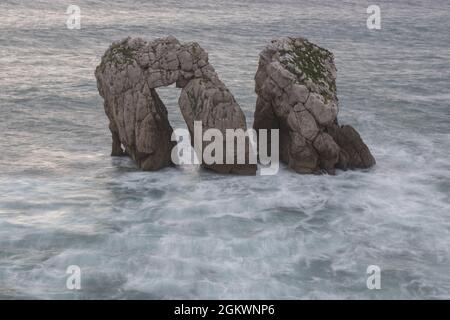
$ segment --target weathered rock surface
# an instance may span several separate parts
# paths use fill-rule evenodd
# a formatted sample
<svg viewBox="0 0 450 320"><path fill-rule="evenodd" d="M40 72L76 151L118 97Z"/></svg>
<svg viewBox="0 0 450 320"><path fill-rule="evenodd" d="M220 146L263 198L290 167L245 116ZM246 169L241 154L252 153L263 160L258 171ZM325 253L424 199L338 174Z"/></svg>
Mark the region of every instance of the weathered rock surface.
<svg viewBox="0 0 450 320"><path fill-rule="evenodd" d="M302 38L283 38L272 41L260 54L259 66L255 78L255 90L258 95L254 119L254 129L280 129L280 158L291 168L300 173L315 173L325 170L333 175L335 168L347 169L368 168L375 164L375 160L357 132L350 126L340 126L337 119L338 109L338 100L336 90L336 70L332 53L325 49L319 47Z"/></svg>
<svg viewBox="0 0 450 320"><path fill-rule="evenodd" d="M147 42L139 38L130 38L114 43L105 53L95 73L100 94L104 99L104 107L109 120L113 141L112 156L128 155L134 159L139 167L145 170L155 170L172 165L171 151L174 144L171 140L172 128L169 123L166 109L155 89L175 83L182 91L179 102L183 116L192 135L194 121L203 120L203 130L217 127L225 136L225 129L246 129L245 116L232 95L218 77L213 67L209 64L207 53L196 43L182 43L172 37ZM246 164L222 165L207 165L203 166L222 173L255 174L257 165Z"/></svg>
<svg viewBox="0 0 450 320"><path fill-rule="evenodd" d="M222 82L216 78L209 79L205 78L198 78L190 81L183 89L179 99L180 108L191 135L193 138L194 125L194 121L202 121L204 132L208 129L216 129L222 132L224 139L223 144L224 155L222 160L223 164L204 164L205 167L221 173L252 174L256 174L256 164L249 164L248 150L249 152L249 143L247 139L246 143L246 164L236 165L230 164L226 164L226 143L225 139L226 135L226 129L241 129L246 130L245 116L233 96ZM238 164L238 152L237 143L235 140L234 145L233 163ZM203 145L203 150L210 142L204 140Z"/></svg>

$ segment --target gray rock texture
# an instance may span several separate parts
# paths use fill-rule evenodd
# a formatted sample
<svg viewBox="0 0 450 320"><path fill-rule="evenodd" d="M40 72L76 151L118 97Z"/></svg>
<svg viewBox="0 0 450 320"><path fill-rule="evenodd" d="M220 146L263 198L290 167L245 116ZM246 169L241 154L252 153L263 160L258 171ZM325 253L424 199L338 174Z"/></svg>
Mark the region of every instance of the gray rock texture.
<svg viewBox="0 0 450 320"><path fill-rule="evenodd" d="M225 135L225 129L246 129L245 116L232 95L218 77L214 69L208 62L208 54L196 43L180 43L174 36L147 42L139 38L129 38L112 44L106 52L95 72L99 93L104 99L105 112L109 119L113 142L112 156L129 155L142 170L155 170L172 165L171 151L175 143L171 141L172 128L168 121L167 110L156 92L156 88L173 84L182 89L179 102L182 113L192 136L194 121L203 120L203 130L216 127ZM211 165L204 164L204 167L223 173L255 174L257 168L255 164Z"/></svg>
<svg viewBox="0 0 450 320"><path fill-rule="evenodd" d="M334 174L335 168L348 169L371 167L375 164L375 160L355 129L350 126L340 126L337 119L338 109L338 100L336 90L336 70L332 53L302 38L281 38L272 41L261 53L257 72L255 78L255 90L257 94L257 99L253 129L280 129L280 158L291 168L300 173L316 173L324 171Z"/></svg>

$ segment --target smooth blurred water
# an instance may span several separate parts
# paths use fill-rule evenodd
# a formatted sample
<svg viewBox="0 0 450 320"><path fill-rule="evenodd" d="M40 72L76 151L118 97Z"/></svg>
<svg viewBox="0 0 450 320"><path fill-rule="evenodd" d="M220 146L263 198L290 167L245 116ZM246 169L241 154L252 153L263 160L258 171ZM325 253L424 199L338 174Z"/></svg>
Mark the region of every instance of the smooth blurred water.
<svg viewBox="0 0 450 320"><path fill-rule="evenodd" d="M382 29L374 32L366 29L367 6L374 3L356 0L344 1L102 1L76 0L82 12L82 30L66 29L67 0L35 1L2 0L0 10L0 298L188 298L289 298L450 298L450 41L450 4L447 0L425 1L381 1ZM273 38L286 35L303 36L334 52L338 71L338 92L340 100L340 122L355 125L379 162L372 170L340 172L335 176L298 175L283 167L277 176L223 176L189 167L165 169L159 172L139 172L130 160L111 158L108 126L94 76L95 65L111 42L132 35L151 39L172 34L183 41L197 41L210 53L210 60L245 112L248 125L252 124L255 99L253 80L260 50ZM184 126L177 104L179 89L167 88L159 91L169 110L171 122L174 128ZM82 291L71 291L66 288L67 266L78 265L82 271ZM366 267L377 264L381 269L382 290L366 289Z"/></svg>

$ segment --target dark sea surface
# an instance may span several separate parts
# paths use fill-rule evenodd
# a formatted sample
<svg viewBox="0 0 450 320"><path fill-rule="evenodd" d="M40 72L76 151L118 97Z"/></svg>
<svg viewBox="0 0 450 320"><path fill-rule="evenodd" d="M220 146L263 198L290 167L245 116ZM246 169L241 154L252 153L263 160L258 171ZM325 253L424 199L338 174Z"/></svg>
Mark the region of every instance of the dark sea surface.
<svg viewBox="0 0 450 320"><path fill-rule="evenodd" d="M81 30L69 30L66 26L68 2L60 0L28 1L1 0L0 7L0 298L79 299L107 298L190 299L242 298L267 299L365 298L388 299L450 298L450 6L449 0L419 1L204 1L72 1L81 8ZM277 176L223 176L193 167L171 168L156 172L140 172L129 158L110 158L111 137L93 72L111 41L137 35L149 40L171 34L183 41L197 41L209 52L210 62L235 96L251 127L256 98L253 81L260 51L271 39L282 36L302 36L334 52L338 72L339 122L354 125L377 158L377 165L368 171L339 171L336 176L299 175L282 166ZM173 128L186 127L177 104L179 89L171 87L158 90L169 111ZM368 30L366 9L371 3L381 6L382 30ZM81 267L81 291L66 289L67 269L71 264ZM381 290L369 290L366 285L368 265L381 267Z"/></svg>

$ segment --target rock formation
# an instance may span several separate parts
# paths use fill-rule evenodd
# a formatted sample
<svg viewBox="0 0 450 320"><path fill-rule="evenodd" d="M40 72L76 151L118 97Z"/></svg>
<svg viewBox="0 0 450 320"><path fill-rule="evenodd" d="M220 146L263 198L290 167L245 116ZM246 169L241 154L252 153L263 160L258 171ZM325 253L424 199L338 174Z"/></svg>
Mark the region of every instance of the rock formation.
<svg viewBox="0 0 450 320"><path fill-rule="evenodd" d="M100 94L104 99L104 108L109 119L113 142L112 156L129 155L144 170L157 170L172 164L171 153L174 144L171 140L172 128L169 123L166 108L158 96L156 88L173 84L183 89L178 102L192 138L194 121L203 120L203 131L212 128L218 128L225 136L225 129L246 129L245 116L231 93L219 79L213 67L209 64L207 53L196 43L181 43L172 36L150 42L137 38L133 39L129 38L113 44L105 53L95 73ZM256 174L256 164L236 164L232 165L220 164L209 165L203 164L203 166L221 173Z"/></svg>
<svg viewBox="0 0 450 320"><path fill-rule="evenodd" d="M283 38L272 41L260 54L259 66L255 78L255 90L258 95L254 119L254 129L280 129L280 159L298 173L315 173L323 171L333 174L336 168L346 169L361 168L368 168L375 164L375 160L355 129L350 126L340 126L337 119L338 109L338 100L336 92L336 70L332 53L311 43L305 39L299 38Z"/></svg>

